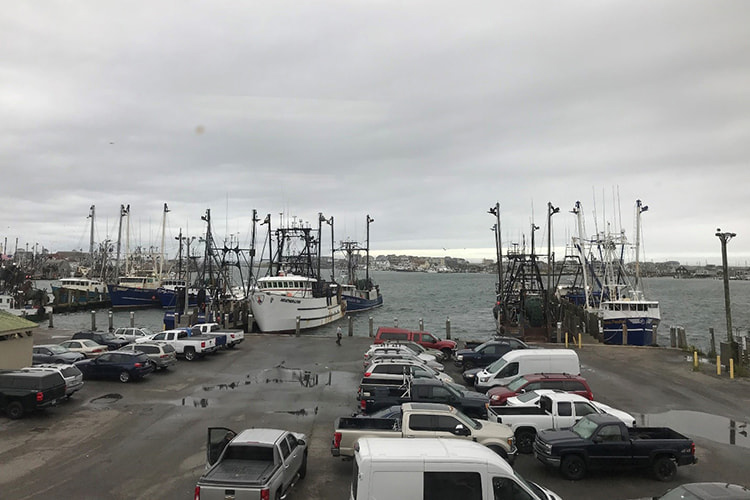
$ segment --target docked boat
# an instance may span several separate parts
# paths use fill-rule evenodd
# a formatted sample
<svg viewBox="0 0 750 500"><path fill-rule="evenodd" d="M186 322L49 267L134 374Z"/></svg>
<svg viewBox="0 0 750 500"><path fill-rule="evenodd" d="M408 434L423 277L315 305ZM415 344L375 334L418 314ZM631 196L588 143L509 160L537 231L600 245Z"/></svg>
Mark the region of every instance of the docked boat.
<svg viewBox="0 0 750 500"><path fill-rule="evenodd" d="M661 319L659 301L647 300L641 286L639 253L640 243L640 225L641 213L647 210L638 199L636 205L636 240L634 246L628 242L624 233L601 233L589 240L579 238L578 247L582 255L585 298L586 309L598 315L601 338L605 344L646 346L656 344L656 331ZM635 275L631 276L626 270L623 259L629 246L635 248ZM580 202L573 211L579 218L579 235L582 229Z"/></svg>
<svg viewBox="0 0 750 500"><path fill-rule="evenodd" d="M142 276L133 275L120 277L116 284L108 284L107 288L113 308L160 307L160 303L157 290L161 283L157 277L152 275Z"/></svg>
<svg viewBox="0 0 750 500"><path fill-rule="evenodd" d="M83 277L71 277L69 278L62 278L59 285L51 285L52 290L56 304L99 302L107 300L107 287L101 280Z"/></svg>
<svg viewBox="0 0 750 500"><path fill-rule="evenodd" d="M270 333L293 332L298 328L302 330L323 326L342 318L346 310L346 303L342 298L340 289L337 284L320 279L320 239L321 227L320 222L317 231L298 223L277 229L276 234L277 245L276 252L270 259L269 274L256 280L256 286L249 292L250 305L255 322L261 332ZM267 239L271 239L270 219L267 218L269 235Z"/></svg>
<svg viewBox="0 0 750 500"><path fill-rule="evenodd" d="M341 250L346 254L347 260L347 275L346 284L341 285L342 293L342 297L346 302L346 306L347 312L354 312L370 310L379 307L383 305L383 299L378 285L374 283L369 274L369 224L375 220L367 214L367 242L365 248L361 248L359 243L350 241L342 242L342 246ZM358 279L357 274L357 270L359 267L360 251L365 250L365 279Z"/></svg>
<svg viewBox="0 0 750 500"><path fill-rule="evenodd" d="M38 303L28 302L19 303L19 301L11 295L7 294L0 294L0 311L2 311L17 316L25 318L31 321L40 321L46 318L52 311L52 306L46 305L42 305Z"/></svg>

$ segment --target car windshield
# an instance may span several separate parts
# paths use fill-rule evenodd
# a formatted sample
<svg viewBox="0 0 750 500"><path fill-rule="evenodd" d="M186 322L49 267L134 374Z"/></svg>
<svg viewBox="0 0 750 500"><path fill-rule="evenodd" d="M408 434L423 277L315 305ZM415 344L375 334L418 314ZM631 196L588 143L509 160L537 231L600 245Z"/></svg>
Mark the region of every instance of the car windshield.
<svg viewBox="0 0 750 500"><path fill-rule="evenodd" d="M82 340L81 341L82 345L89 347L100 347L100 345L96 342L92 340L88 339L84 339Z"/></svg>
<svg viewBox="0 0 750 500"><path fill-rule="evenodd" d="M473 348L473 351L476 352L480 352L483 348L489 344L489 340L488 342L483 343Z"/></svg>
<svg viewBox="0 0 750 500"><path fill-rule="evenodd" d="M598 427L596 423L591 421L587 418L583 418L577 422L571 429L575 433L582 438L587 439L591 437Z"/></svg>
<svg viewBox="0 0 750 500"><path fill-rule="evenodd" d="M489 373L496 373L502 369L505 365L507 361L501 357L497 360L486 367L485 370Z"/></svg>
<svg viewBox="0 0 750 500"><path fill-rule="evenodd" d="M140 330L145 336L149 336L154 334L155 333L148 328L142 327L144 328L140 328Z"/></svg>
<svg viewBox="0 0 750 500"><path fill-rule="evenodd" d="M519 376L510 382L507 386L508 389L515 392L517 391L528 382L527 381L524 376Z"/></svg>
<svg viewBox="0 0 750 500"><path fill-rule="evenodd" d="M535 391L531 391L524 393L516 397L518 401L523 403L527 403L540 397Z"/></svg>
<svg viewBox="0 0 750 500"><path fill-rule="evenodd" d="M455 416L459 420L468 427L472 429L479 429L482 425L477 422L460 411L457 410Z"/></svg>
<svg viewBox="0 0 750 500"><path fill-rule="evenodd" d="M108 332L101 335L101 338L105 340L111 340L115 339L115 336L111 333Z"/></svg>
<svg viewBox="0 0 750 500"><path fill-rule="evenodd" d="M701 500L701 498L693 494L688 491L682 486L678 486L659 498L659 500Z"/></svg>
<svg viewBox="0 0 750 500"><path fill-rule="evenodd" d="M51 345L49 346L44 346L47 348L53 353L56 354L62 354L68 352L68 349L58 345Z"/></svg>
<svg viewBox="0 0 750 500"><path fill-rule="evenodd" d="M513 472L517 482L523 484L536 493L538 490L538 486L536 489L532 487L530 483L523 478L518 472L514 470ZM537 495L541 498L547 498L547 496L545 495Z"/></svg>

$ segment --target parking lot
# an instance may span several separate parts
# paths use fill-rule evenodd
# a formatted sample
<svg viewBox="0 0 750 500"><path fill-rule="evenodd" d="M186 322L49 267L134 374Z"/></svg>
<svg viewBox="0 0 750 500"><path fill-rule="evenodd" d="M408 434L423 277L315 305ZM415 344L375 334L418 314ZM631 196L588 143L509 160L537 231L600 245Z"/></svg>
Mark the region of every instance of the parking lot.
<svg viewBox="0 0 750 500"><path fill-rule="evenodd" d="M332 337L249 335L237 349L224 351L193 362L182 361L165 372L157 372L138 382L89 381L73 398L52 409L14 421L0 416L0 499L63 498L192 498L195 482L204 470L206 428L213 425L239 430L250 427L280 427L308 434L310 450L308 475L288 496L293 499L347 499L352 463L331 457L329 452L334 418L356 410L355 396L362 369L362 354L370 342L367 338L345 337L340 347ZM515 468L525 477L545 485L566 499L628 499L658 495L673 485L698 481L723 481L747 484L750 445L745 426L749 420L750 384L747 380L733 380L711 374L710 366L701 373L693 372L684 355L677 350L586 345L579 352L583 371L597 399L628 412L645 422L672 409L675 425L693 425L699 464L680 468L673 483L659 483L643 472L598 473L577 482L564 480L556 471L549 471L530 456L519 456ZM42 330L34 343L59 342L66 332ZM449 363L445 370L460 382L458 371Z"/></svg>

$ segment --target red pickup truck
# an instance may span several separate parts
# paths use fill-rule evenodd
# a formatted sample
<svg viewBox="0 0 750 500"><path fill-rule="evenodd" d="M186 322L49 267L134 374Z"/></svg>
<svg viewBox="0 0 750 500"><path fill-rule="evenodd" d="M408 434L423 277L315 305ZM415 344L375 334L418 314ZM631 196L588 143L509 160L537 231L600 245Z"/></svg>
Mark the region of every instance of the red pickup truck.
<svg viewBox="0 0 750 500"><path fill-rule="evenodd" d="M442 351L448 359L456 349L456 342L449 340L443 340L436 336L427 332L419 331L413 331L405 329L389 327L379 327L376 334L374 344L381 344L387 342L399 342L412 341L417 343L426 348L436 349Z"/></svg>

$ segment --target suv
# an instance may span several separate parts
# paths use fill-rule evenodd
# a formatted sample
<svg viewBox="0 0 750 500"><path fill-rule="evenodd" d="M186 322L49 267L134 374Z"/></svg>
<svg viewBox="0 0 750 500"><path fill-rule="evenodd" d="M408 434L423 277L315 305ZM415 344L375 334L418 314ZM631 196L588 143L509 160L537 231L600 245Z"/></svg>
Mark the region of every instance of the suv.
<svg viewBox="0 0 750 500"><path fill-rule="evenodd" d="M563 374L528 374L517 377L506 386L499 386L491 388L488 392L490 406L499 406L504 405L507 399L525 392L541 389L556 389L577 394L593 401L593 395L589 386L585 378L577 375Z"/></svg>
<svg viewBox="0 0 750 500"><path fill-rule="evenodd" d="M530 347L519 339L512 337L500 337L486 342L471 349L456 350L454 364L464 370L469 370L474 368L487 366L501 357L508 352L515 349L526 349Z"/></svg>
<svg viewBox="0 0 750 500"><path fill-rule="evenodd" d="M453 382L453 380L449 375L439 372L416 360L400 359L402 360L386 360L378 361L369 365L364 374L365 379L370 378L384 380L403 380L405 375L417 378L430 378L443 380Z"/></svg>
<svg viewBox="0 0 750 500"><path fill-rule="evenodd" d="M71 351L66 348L56 344L46 344L44 345L35 345L32 349L32 364L53 363L61 363L68 364L85 359L85 355L77 352Z"/></svg>
<svg viewBox="0 0 750 500"><path fill-rule="evenodd" d="M114 334L107 332L83 331L79 331L72 336L72 339L76 340L81 339L89 339L94 341L101 345L107 346L108 350L116 350L128 344L128 341L115 337Z"/></svg>
<svg viewBox="0 0 750 500"><path fill-rule="evenodd" d="M442 351L446 357L450 357L456 348L456 342L449 340L443 340L427 332L417 331L412 331L404 329L388 327L379 327L374 340L375 345L387 342L395 342L412 341L417 343L426 348L435 349Z"/></svg>
<svg viewBox="0 0 750 500"><path fill-rule="evenodd" d="M140 352L145 353L154 364L156 370L165 369L177 362L176 351L172 345L160 342L145 342L129 344L119 349L118 351L127 352Z"/></svg>
<svg viewBox="0 0 750 500"><path fill-rule="evenodd" d="M152 336L154 332L147 328L138 328L128 327L126 328L122 327L114 330L113 335L116 337L124 339L130 342L136 342L140 338L144 338Z"/></svg>
<svg viewBox="0 0 750 500"><path fill-rule="evenodd" d="M10 419L19 419L23 417L24 413L54 405L65 396L66 384L60 372L27 372L18 370L16 371L0 371L0 410L4 410Z"/></svg>
<svg viewBox="0 0 750 500"><path fill-rule="evenodd" d="M31 372L57 372L62 376L66 384L66 397L69 398L77 391L81 389L84 385L82 372L75 366L71 364L61 364L50 363L46 364L41 364L30 367L22 368L22 371Z"/></svg>
<svg viewBox="0 0 750 500"><path fill-rule="evenodd" d="M132 380L142 378L154 371L154 365L147 355L139 351L133 352L118 351L105 353L95 359L89 359L75 363L76 365L83 373L85 378L110 378L119 379L120 382L126 383Z"/></svg>

